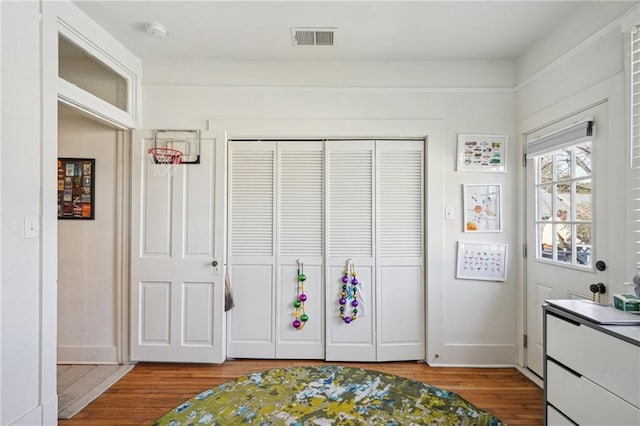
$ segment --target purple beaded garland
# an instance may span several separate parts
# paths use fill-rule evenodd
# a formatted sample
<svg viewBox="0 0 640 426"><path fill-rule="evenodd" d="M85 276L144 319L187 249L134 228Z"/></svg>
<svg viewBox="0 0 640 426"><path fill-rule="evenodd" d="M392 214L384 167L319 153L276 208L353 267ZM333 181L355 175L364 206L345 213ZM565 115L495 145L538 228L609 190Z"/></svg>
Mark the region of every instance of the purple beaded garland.
<svg viewBox="0 0 640 426"><path fill-rule="evenodd" d="M360 283L356 277L357 274L354 266L352 260L349 260L345 269L344 274L341 278L341 282L343 283L341 297L338 302L340 306L340 317L347 325L353 321L356 320L358 311L359 301L357 300L358 292L357 285ZM349 303L352 307L352 311L350 315L345 313L345 306L349 299L353 299ZM346 284L350 284L353 286L349 289L348 289Z"/></svg>
<svg viewBox="0 0 640 426"><path fill-rule="evenodd" d="M297 271L297 279L298 283L297 288L298 295L296 299L293 303L294 308L294 312L293 314L295 319L291 323L292 327L298 330L302 330L309 318L305 310L305 306L304 302L307 301L308 297L304 292L304 282L307 278L303 271L303 265L301 261L297 261L298 266ZM300 307L303 314L300 317Z"/></svg>

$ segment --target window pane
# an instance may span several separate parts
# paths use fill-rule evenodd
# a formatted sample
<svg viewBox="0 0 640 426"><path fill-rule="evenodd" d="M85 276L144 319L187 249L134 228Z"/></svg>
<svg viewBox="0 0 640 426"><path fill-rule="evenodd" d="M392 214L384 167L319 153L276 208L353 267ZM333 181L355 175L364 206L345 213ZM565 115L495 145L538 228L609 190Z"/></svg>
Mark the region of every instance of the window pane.
<svg viewBox="0 0 640 426"><path fill-rule="evenodd" d="M567 183L562 184L555 184L555 193L556 203L555 207L556 209L556 213L559 214L562 212L568 213L568 217L570 219L571 205L571 184ZM566 219L564 220L570 220Z"/></svg>
<svg viewBox="0 0 640 426"><path fill-rule="evenodd" d="M591 266L591 262L592 246L591 242L592 240L592 226L589 224L577 224L576 227L576 248L577 264L585 266Z"/></svg>
<svg viewBox="0 0 640 426"><path fill-rule="evenodd" d="M552 185L542 185L537 188L538 215L537 220L542 221L550 219L552 215L552 207L551 203L552 197Z"/></svg>
<svg viewBox="0 0 640 426"><path fill-rule="evenodd" d="M591 176L591 142L586 142L575 146L574 150L575 154L575 164L574 177L578 178L582 177Z"/></svg>
<svg viewBox="0 0 640 426"><path fill-rule="evenodd" d="M564 148L536 157L537 177L535 197L536 208L535 227L537 239L536 255L541 259L545 259L563 265L586 267L591 267L593 204L591 141Z"/></svg>
<svg viewBox="0 0 640 426"><path fill-rule="evenodd" d="M571 148L566 148L556 152L555 162L556 174L556 180L565 180L571 178Z"/></svg>
<svg viewBox="0 0 640 426"><path fill-rule="evenodd" d="M552 223L545 223L543 224L538 224L538 231L537 233L538 237L538 241L539 253L538 257L547 259L552 260Z"/></svg>
<svg viewBox="0 0 640 426"><path fill-rule="evenodd" d="M557 260L560 262L572 263L571 224L562 224L560 223L555 225L556 235L557 256Z"/></svg>
<svg viewBox="0 0 640 426"><path fill-rule="evenodd" d="M58 73L59 77L90 93L95 96L124 111L127 111L127 95L128 87L127 80L113 70L67 38L60 34L58 38L59 56L59 68Z"/></svg>
<svg viewBox="0 0 640 426"><path fill-rule="evenodd" d="M552 176L553 154L545 154L538 157L538 166L539 164L538 173L538 177L539 183L551 182L553 175Z"/></svg>
<svg viewBox="0 0 640 426"><path fill-rule="evenodd" d="M585 179L583 180L576 181L576 189L575 202L576 206L575 217L577 221L592 221L592 183L591 179Z"/></svg>

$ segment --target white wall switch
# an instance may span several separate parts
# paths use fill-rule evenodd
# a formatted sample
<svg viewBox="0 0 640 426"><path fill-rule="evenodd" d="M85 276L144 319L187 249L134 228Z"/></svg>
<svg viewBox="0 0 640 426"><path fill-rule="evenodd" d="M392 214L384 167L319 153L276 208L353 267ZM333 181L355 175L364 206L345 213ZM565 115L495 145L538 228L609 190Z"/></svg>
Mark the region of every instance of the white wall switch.
<svg viewBox="0 0 640 426"><path fill-rule="evenodd" d="M446 206L445 209L445 220L450 220L454 219L454 212L455 214L454 208L450 206Z"/></svg>
<svg viewBox="0 0 640 426"><path fill-rule="evenodd" d="M38 238L39 234L39 217L36 215L29 215L24 217L24 238L29 239Z"/></svg>

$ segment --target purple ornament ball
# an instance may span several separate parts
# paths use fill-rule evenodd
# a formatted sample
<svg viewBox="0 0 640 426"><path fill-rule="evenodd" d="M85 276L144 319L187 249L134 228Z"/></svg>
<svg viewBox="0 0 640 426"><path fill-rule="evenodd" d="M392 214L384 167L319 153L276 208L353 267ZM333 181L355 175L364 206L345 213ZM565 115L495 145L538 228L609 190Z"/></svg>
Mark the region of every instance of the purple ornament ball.
<svg viewBox="0 0 640 426"><path fill-rule="evenodd" d="M358 300L353 300L351 303L351 304L353 307L357 307L359 304Z"/></svg>
<svg viewBox="0 0 640 426"><path fill-rule="evenodd" d="M351 317L347 316L344 318L344 322L347 324L349 324L351 321Z"/></svg>
<svg viewBox="0 0 640 426"><path fill-rule="evenodd" d="M301 302L304 302L308 299L307 298L306 294L302 293L301 293L298 298Z"/></svg>
<svg viewBox="0 0 640 426"><path fill-rule="evenodd" d="M292 322L292 326L297 329L298 328L301 326L301 322L297 319Z"/></svg>
<svg viewBox="0 0 640 426"><path fill-rule="evenodd" d="M340 298L339 300L339 304L342 305L346 304L346 299L344 298Z"/></svg>
<svg viewBox="0 0 640 426"><path fill-rule="evenodd" d="M344 283L348 283L349 280L347 276L346 275L342 277L342 282Z"/></svg>
<svg viewBox="0 0 640 426"><path fill-rule="evenodd" d="M351 284L356 285L360 282L357 279L357 278L354 277L351 281Z"/></svg>

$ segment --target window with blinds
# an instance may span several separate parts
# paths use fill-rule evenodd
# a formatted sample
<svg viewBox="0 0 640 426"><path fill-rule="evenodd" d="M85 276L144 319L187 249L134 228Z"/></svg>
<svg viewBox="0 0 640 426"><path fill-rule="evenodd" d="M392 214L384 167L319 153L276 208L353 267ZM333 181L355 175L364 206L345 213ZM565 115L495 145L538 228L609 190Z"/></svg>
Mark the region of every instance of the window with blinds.
<svg viewBox="0 0 640 426"><path fill-rule="evenodd" d="M565 266L591 267L594 242L593 228L594 218L593 211L592 150L593 120L587 119L570 125L540 137L526 141L527 159L532 159L535 169L534 198L536 237L536 258Z"/></svg>
<svg viewBox="0 0 640 426"><path fill-rule="evenodd" d="M636 254L636 267L640 269L640 25L633 27L631 34L631 52L630 75L631 79L630 83L631 115L630 125L631 147L631 167L634 169L632 187L633 206L632 217L634 233L634 247Z"/></svg>

